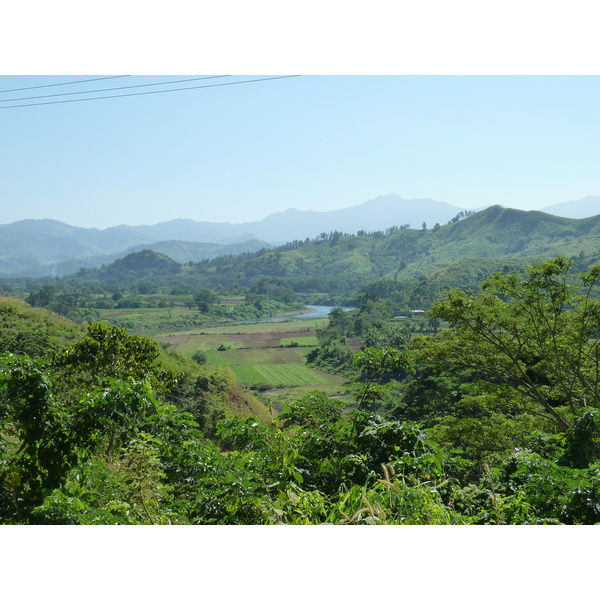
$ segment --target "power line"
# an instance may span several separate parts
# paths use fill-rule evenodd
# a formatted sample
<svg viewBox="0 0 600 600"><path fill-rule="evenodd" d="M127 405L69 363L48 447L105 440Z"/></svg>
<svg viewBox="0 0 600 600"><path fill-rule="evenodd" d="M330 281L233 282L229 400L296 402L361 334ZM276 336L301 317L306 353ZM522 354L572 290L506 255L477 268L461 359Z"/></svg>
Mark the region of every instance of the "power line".
<svg viewBox="0 0 600 600"><path fill-rule="evenodd" d="M163 85L168 85L177 83L201 80L226 77L230 77L230 75L219 75L217 76L207 76L184 79L166 82L153 83L119 87L80 91L67 93L38 96L7 99L0 100L0 102L11 102L25 100L38 99L63 96L111 91L144 87Z"/></svg>
<svg viewBox="0 0 600 600"><path fill-rule="evenodd" d="M215 84L188 87L165 90L158 90L146 92L141 92L130 94L125 94L106 96L91 98L85 98L26 104L0 107L0 110L24 107L29 107L45 105L89 101L123 97L144 95L164 93L174 92L195 89L217 87L267 81L276 79L280 79L296 77L300 77L300 75L288 75L284 76L277 76L264 78Z"/></svg>
<svg viewBox="0 0 600 600"><path fill-rule="evenodd" d="M129 75L121 75L117 76L110 76L91 79L51 84L22 88L15 89L9 90L0 90L0 93L7 93L26 90L35 89L65 85L70 85L103 80L117 78L129 77Z"/></svg>

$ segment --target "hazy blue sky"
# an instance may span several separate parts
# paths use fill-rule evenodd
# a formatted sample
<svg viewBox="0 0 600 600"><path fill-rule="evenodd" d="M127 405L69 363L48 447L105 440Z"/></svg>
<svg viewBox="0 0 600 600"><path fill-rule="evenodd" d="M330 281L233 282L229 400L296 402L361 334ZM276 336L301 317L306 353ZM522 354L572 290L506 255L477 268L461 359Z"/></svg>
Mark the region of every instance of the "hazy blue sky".
<svg viewBox="0 0 600 600"><path fill-rule="evenodd" d="M3 107L92 97L88 94L25 100L5 100L97 89L107 89L195 77L196 75L128 77L0 94L0 144L2 224L26 218L54 218L74 225L104 227L121 224L149 224L179 218L207 221L247 222L290 208L326 211L359 204L376 196L395 193L406 199L431 198L468 208L497 203L526 210L600 194L600 120L598 116L600 77L550 76L308 76L150 95L17 108ZM0 91L86 79L64 76L0 76ZM263 76L240 76L152 87L118 90L95 95L123 94L248 80Z"/></svg>

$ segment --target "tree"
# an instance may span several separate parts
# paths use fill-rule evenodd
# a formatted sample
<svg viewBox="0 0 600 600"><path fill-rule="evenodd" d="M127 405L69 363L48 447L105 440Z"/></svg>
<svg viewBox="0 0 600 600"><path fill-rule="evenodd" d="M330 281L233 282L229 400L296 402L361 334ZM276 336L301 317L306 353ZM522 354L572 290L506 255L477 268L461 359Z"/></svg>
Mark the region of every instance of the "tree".
<svg viewBox="0 0 600 600"><path fill-rule="evenodd" d="M40 291L30 293L27 301L31 306L36 307L46 307L50 305L56 298L56 290L54 286L45 285Z"/></svg>
<svg viewBox="0 0 600 600"><path fill-rule="evenodd" d="M49 491L61 484L68 471L76 462L76 452L70 432L70 425L51 391L51 382L42 372L37 364L27 357L4 354L0 356L0 431L8 429L16 439L15 450L0 458L0 490L10 490L9 497L17 518L21 518L23 512L38 504ZM8 512L3 505L1 512Z"/></svg>
<svg viewBox="0 0 600 600"><path fill-rule="evenodd" d="M265 295L284 303L292 303L296 302L296 295L290 284L286 281L278 277L270 277L268 278L263 278L249 288L248 292L251 296L252 294L261 295Z"/></svg>
<svg viewBox="0 0 600 600"><path fill-rule="evenodd" d="M328 317L329 319L328 328L338 330L340 336L346 336L350 334L352 329L353 324L351 315L341 307L336 307L330 310Z"/></svg>
<svg viewBox="0 0 600 600"><path fill-rule="evenodd" d="M513 406L508 408L527 412L542 418L559 430L566 431L574 424L583 409L600 406L600 302L590 297L590 291L600 276L600 264L580 276L584 292L578 295L568 281L572 260L557 256L554 260L536 264L525 270L524 275L496 273L483 282L481 293L471 294L458 290L449 291L443 300L435 303L429 315L449 322L452 329L436 337L416 339L413 344L440 370L446 366L468 367L477 370L483 382L512 389Z"/></svg>
<svg viewBox="0 0 600 600"><path fill-rule="evenodd" d="M89 325L85 337L80 341L59 352L51 354L52 366L60 371L66 383L76 379L80 384L86 381L93 385L98 385L104 377L120 380L148 381L158 391L173 387L177 377L158 366L157 360L161 349L155 341L139 335L129 335L126 329L115 326L110 326L100 322L94 322Z"/></svg>
<svg viewBox="0 0 600 600"><path fill-rule="evenodd" d="M208 356L206 351L201 349L199 349L192 355L192 359L199 364L206 364L207 360L208 360Z"/></svg>
<svg viewBox="0 0 600 600"><path fill-rule="evenodd" d="M128 514L138 513L132 522L165 522L165 514L159 505L168 495L161 482L163 465L168 464L168 456L199 427L187 414L178 412L174 406L165 404L156 397L155 391L169 391L178 380L177 374L165 371L156 363L159 351L157 343L140 336L131 336L123 329L94 322L82 340L63 350L49 353L49 360L33 360L26 356L0 354L0 522L58 523L115 522L113 513L90 498L102 498L111 505L113 498L94 487L86 499L69 495L89 485L74 472L90 462L106 462L106 474L120 490ZM79 481L68 489L68 479L71 474Z"/></svg>
<svg viewBox="0 0 600 600"><path fill-rule="evenodd" d="M201 313L205 314L210 312L212 307L219 302L219 297L215 293L208 289L202 289L194 296L194 301Z"/></svg>
<svg viewBox="0 0 600 600"><path fill-rule="evenodd" d="M411 331L409 325L405 322L382 323L379 327L371 327L366 333L363 344L365 348L376 348L380 349L393 348L404 348L411 338Z"/></svg>

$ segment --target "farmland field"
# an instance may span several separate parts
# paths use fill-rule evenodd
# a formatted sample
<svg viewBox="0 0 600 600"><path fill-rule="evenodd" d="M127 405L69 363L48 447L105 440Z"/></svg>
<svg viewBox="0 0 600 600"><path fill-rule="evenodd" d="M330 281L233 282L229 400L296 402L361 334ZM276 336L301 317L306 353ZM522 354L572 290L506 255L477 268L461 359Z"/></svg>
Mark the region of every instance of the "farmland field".
<svg viewBox="0 0 600 600"><path fill-rule="evenodd" d="M254 389L273 388L269 394L276 403L282 394L288 397L305 394L316 389L342 397L349 393L343 388L346 380L342 377L309 368L305 363L306 354L318 343L315 331L327 325L327 319L316 319L311 321L291 321L244 324L239 323L223 326L173 332L154 337L161 343L189 356L200 350L204 351L207 364L214 367L229 367L240 384Z"/></svg>
<svg viewBox="0 0 600 600"><path fill-rule="evenodd" d="M287 347L283 348L246 349L238 350L230 350L219 353L228 364L235 365L280 364L304 364L305 360L305 356L308 349L304 348L292 348Z"/></svg>
<svg viewBox="0 0 600 600"><path fill-rule="evenodd" d="M333 396L348 397L349 393L345 378L307 367L305 357L311 349L318 344L317 330L328 325L327 317L302 320L288 319L284 316L267 322L251 323L232 323L208 326L199 321L197 312L182 305L180 299L177 305L166 308L106 309L100 310L103 321L125 327L133 332L151 336L164 346L190 357L201 350L207 365L216 368L229 368L241 385L269 394L271 402L279 403L281 399L301 396L316 389Z"/></svg>
<svg viewBox="0 0 600 600"><path fill-rule="evenodd" d="M193 311L183 306L176 306L171 308L139 308L105 309L98 310L101 320L109 324L127 328L130 333L140 333L148 336L151 332L165 331L172 329L180 329L184 327L193 327L197 317Z"/></svg>
<svg viewBox="0 0 600 600"><path fill-rule="evenodd" d="M230 367L239 381L247 385L266 384L273 387L292 387L308 385L326 385L330 383L325 377L314 371L304 365L294 364L261 364L259 365L234 365Z"/></svg>
<svg viewBox="0 0 600 600"><path fill-rule="evenodd" d="M282 322L278 323L240 324L182 331L158 335L155 339L185 354L191 355L198 349L206 350L217 349L222 346L228 349L277 348L282 350L282 346L289 346L294 342L305 349L317 344L316 334L317 322Z"/></svg>

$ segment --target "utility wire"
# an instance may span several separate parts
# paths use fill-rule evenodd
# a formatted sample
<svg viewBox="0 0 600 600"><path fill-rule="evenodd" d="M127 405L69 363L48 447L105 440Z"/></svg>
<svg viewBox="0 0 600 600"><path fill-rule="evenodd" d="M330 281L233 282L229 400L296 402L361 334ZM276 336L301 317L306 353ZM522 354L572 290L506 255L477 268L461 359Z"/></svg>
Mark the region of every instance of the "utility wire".
<svg viewBox="0 0 600 600"><path fill-rule="evenodd" d="M0 102L8 102L26 100L47 98L72 95L111 91L144 87L163 85L168 85L177 83L201 80L226 77L230 77L230 75L219 75L217 76L205 76L165 82L142 84L112 88L97 89L58 94L53 94L40 96L6 99L0 100Z"/></svg>
<svg viewBox="0 0 600 600"><path fill-rule="evenodd" d="M98 78L83 80L50 84L9 90L0 90L0 93L7 93L26 90L35 89L65 85L70 85L103 80L115 78L129 77L129 75L120 75L118 76L110 76Z"/></svg>
<svg viewBox="0 0 600 600"><path fill-rule="evenodd" d="M144 92L106 96L91 98L85 98L65 100L27 104L0 107L0 110L7 109L45 105L78 102L124 97L164 93L195 89L217 87L234 85L257 82L296 77L300 77L300 75L287 75L285 76L279 76L264 78L232 82L205 85L163 90L159 90Z"/></svg>

